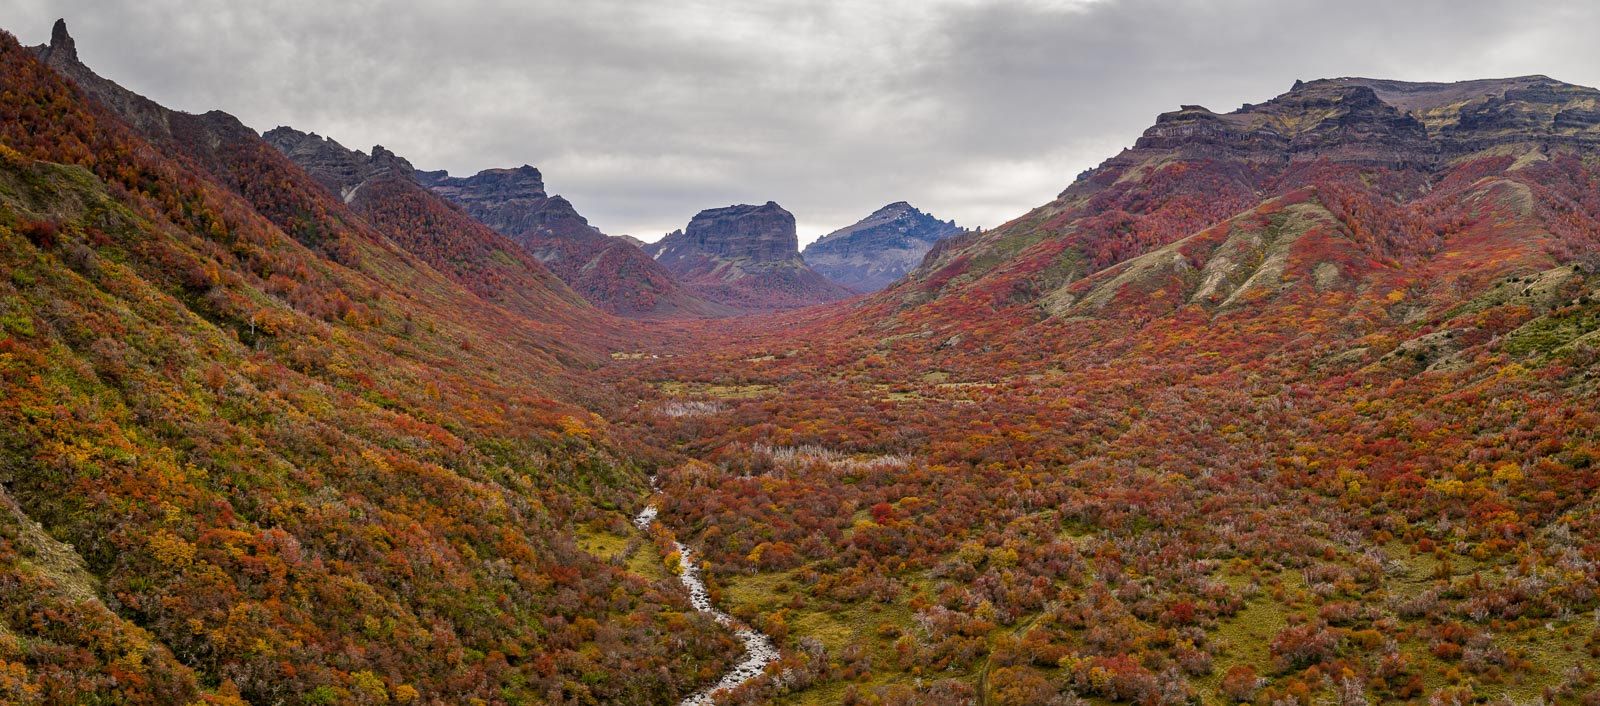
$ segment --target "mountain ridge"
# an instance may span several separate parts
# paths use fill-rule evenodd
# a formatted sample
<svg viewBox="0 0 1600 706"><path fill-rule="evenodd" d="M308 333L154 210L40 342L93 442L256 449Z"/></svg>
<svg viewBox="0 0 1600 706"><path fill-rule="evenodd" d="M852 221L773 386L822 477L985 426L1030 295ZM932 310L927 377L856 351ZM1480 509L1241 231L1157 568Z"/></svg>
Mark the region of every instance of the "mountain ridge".
<svg viewBox="0 0 1600 706"><path fill-rule="evenodd" d="M964 232L951 221L940 221L902 201L883 206L858 222L832 232L809 244L801 253L807 264L829 279L859 292L868 293L882 289L917 266L937 241Z"/></svg>
<svg viewBox="0 0 1600 706"><path fill-rule="evenodd" d="M463 209L469 215L519 244L570 285L599 306L617 315L641 318L713 318L736 314L735 310L692 294L636 245L624 239L612 238L590 225L564 197L548 195L540 170L525 164L513 169L486 169L468 177L453 177L446 171L415 171L414 178L427 188Z"/></svg>
<svg viewBox="0 0 1600 706"><path fill-rule="evenodd" d="M606 359L608 319L557 282L527 290L527 316L481 297L404 247L255 135L221 113L193 117L114 91L78 68L62 25L47 64L5 32L0 35L0 324L0 673L0 700L163 704L330 703L497 700L509 689L541 693L597 671L616 677L590 691L602 700L665 700L690 691L700 669L720 670L736 657L736 643L674 593L645 592L646 581L576 547L569 528L593 518L596 504L635 504L651 454L590 411L622 404L606 389L579 383L579 373ZM606 626L582 635L536 618L564 613ZM576 649L592 637L602 651L636 666L627 675ZM663 613L682 635L667 655Z"/></svg>
<svg viewBox="0 0 1600 706"><path fill-rule="evenodd" d="M914 306L940 296L935 292L952 282L965 289L973 279L991 279L984 287L1004 301L1033 301L1077 279L1222 222L1270 198L1326 179L1375 169L1410 198L1422 194L1439 175L1462 171L1464 165L1504 159L1501 170L1546 162L1566 152L1600 146L1600 127L1575 118L1600 100L1600 91L1534 76L1453 83L1417 83L1357 78L1305 80L1273 99L1222 115L1193 104L1161 115L1132 146L1082 174L1052 201L1002 226L935 251L909 278L922 286L897 287L903 305Z"/></svg>

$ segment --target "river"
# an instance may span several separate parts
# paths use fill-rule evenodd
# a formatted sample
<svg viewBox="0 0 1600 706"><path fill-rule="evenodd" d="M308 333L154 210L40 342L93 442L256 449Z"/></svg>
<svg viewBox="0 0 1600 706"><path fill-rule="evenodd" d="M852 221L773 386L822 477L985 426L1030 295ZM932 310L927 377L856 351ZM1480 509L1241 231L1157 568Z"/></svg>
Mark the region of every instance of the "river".
<svg viewBox="0 0 1600 706"><path fill-rule="evenodd" d="M749 627L713 605L691 550L674 539L674 549L679 554L681 571L679 577L689 594L691 603L696 610L709 615L720 624L730 627L746 647L746 658L734 666L718 682L706 687L681 701L679 706L709 706L712 702L711 695L718 690L731 689L762 674L765 667L778 659L779 652L772 640L766 635ZM647 530L657 517L658 507L652 502L636 516L634 522L642 530Z"/></svg>

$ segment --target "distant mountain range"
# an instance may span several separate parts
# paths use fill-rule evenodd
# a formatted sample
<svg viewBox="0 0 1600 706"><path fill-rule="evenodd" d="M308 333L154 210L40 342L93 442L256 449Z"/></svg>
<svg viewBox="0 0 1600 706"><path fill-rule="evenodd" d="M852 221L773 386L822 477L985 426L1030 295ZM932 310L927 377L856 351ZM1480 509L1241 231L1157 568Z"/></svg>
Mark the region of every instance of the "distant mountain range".
<svg viewBox="0 0 1600 706"><path fill-rule="evenodd" d="M516 169L488 169L469 177L452 177L445 171L417 172L419 181L487 225L525 247L549 269L597 305L619 315L644 318L709 317L733 315L738 311L696 296L679 283L670 272L656 264L629 239L609 237L592 226L563 197L547 195L540 171L526 164Z"/></svg>
<svg viewBox="0 0 1600 706"><path fill-rule="evenodd" d="M807 264L830 280L860 292L874 292L897 280L919 264L927 252L941 239L964 232L951 221L941 221L902 201L884 206L853 225L837 230L809 244L801 254Z"/></svg>

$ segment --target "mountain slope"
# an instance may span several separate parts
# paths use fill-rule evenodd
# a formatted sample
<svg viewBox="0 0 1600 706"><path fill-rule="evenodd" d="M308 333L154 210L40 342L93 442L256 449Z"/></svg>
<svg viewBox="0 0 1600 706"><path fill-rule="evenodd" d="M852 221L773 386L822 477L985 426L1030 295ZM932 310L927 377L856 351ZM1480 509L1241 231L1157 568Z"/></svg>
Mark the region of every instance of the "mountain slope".
<svg viewBox="0 0 1600 706"><path fill-rule="evenodd" d="M845 299L854 292L821 276L801 259L793 215L772 201L762 205L738 205L702 211L693 218L685 230L673 232L646 247L646 252L702 297L729 306L750 311L796 308Z"/></svg>
<svg viewBox="0 0 1600 706"><path fill-rule="evenodd" d="M882 289L916 267L937 241L964 232L952 222L939 221L904 202L897 202L883 207L856 223L828 234L808 245L801 254L808 265L830 280L859 292L868 293Z"/></svg>
<svg viewBox="0 0 1600 706"><path fill-rule="evenodd" d="M1517 214L1531 226L1555 231L1564 237L1545 244L1559 260L1589 239L1543 214L1563 197L1549 192L1551 171L1582 168L1570 159L1600 140L1600 128L1582 119L1600 92L1535 76L1460 84L1413 84L1365 79L1337 79L1306 82L1270 101L1221 115L1195 105L1162 115L1134 146L1081 176L1054 201L987 233L945 241L897 292L900 304L912 306L965 292L998 306L1036 304L1079 279L1154 248L1165 246L1269 201L1308 188L1315 190L1371 255L1412 264L1433 259L1454 218L1469 218L1449 196L1465 198L1473 181L1497 176L1528 188L1527 213ZM1370 216L1386 219L1377 229L1354 220Z"/></svg>
<svg viewBox="0 0 1600 706"><path fill-rule="evenodd" d="M264 143L230 131L227 119L156 112L174 131L147 127L156 146L70 81L0 34L0 447L0 667L7 701L163 703L332 703L494 700L559 692L583 678L590 699L669 703L733 658L738 642L692 612L686 598L577 547L575 526L616 516L599 508L635 504L641 475L635 464L651 457L578 404L615 405L556 357L597 355L588 340L559 341L563 317L595 317L549 289L550 320L519 317L478 297L406 252ZM71 41L59 27L48 58L70 56Z"/></svg>
<svg viewBox="0 0 1600 706"><path fill-rule="evenodd" d="M413 295L436 292L423 281L408 282L394 277L419 267L431 273L433 265L455 274L453 290L463 284L521 313L523 334L540 337L539 347L569 362L596 363L602 356L587 343L606 330L590 308L576 294L537 265L525 261L507 266L492 253L494 236L459 218L449 228L428 232L426 223L408 222L391 234L373 227L296 166L253 131L228 114L216 110L198 116L167 109L100 76L79 62L64 23L58 23L51 45L34 49L51 67L74 81L94 100L137 129L141 137L192 165L223 187L238 193L258 212L293 237L340 262L372 274L398 290L412 289ZM459 306L455 292L437 292L445 296L440 306ZM419 249L409 252L397 239ZM592 329L580 336L578 328Z"/></svg>
<svg viewBox="0 0 1600 706"><path fill-rule="evenodd" d="M419 184L410 163L377 145L370 156L344 148L335 141L281 126L264 134L263 139L281 152L372 225L471 291L516 313L536 321L558 317L561 307L576 312L588 309L586 303L517 244L481 224ZM590 335L617 325L594 315ZM575 316L570 323L581 327L582 316ZM551 295L562 300L558 303L550 300Z"/></svg>
<svg viewBox="0 0 1600 706"><path fill-rule="evenodd" d="M474 218L520 244L559 277L598 306L618 315L643 318L671 318L725 316L736 312L704 300L686 291L667 271L655 263L632 242L607 236L593 227L563 197L547 195L540 171L527 165L519 168L486 170L470 177L452 177L445 171L417 172L415 177L428 188L461 207Z"/></svg>

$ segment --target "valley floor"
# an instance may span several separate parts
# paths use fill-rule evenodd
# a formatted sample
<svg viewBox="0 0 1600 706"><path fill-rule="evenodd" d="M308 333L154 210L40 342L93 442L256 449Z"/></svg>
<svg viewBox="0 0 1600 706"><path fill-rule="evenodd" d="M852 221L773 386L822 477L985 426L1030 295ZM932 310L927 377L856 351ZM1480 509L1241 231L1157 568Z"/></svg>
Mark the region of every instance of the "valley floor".
<svg viewBox="0 0 1600 706"><path fill-rule="evenodd" d="M1600 608L1595 599L1595 500L1545 489L1593 485L1593 379L1551 360L1487 360L1455 372L1416 376L1372 355L1333 371L1301 365L1217 364L1207 355L1153 359L1134 335L1118 357L1072 351L1071 337L1096 335L1071 324L1026 321L989 362L942 355L932 337L886 335L874 343L829 339L840 314L825 311L712 323L652 350L618 351L602 375L639 396L623 424L682 457L657 472L662 519L703 556L712 600L777 641L783 656L759 678L724 696L728 702L824 703L1271 702L1577 699L1593 690L1600 651ZM1225 346L1261 332L1236 329L1192 345ZM1274 358L1337 357L1289 345ZM878 350L877 356L844 356L848 348Z"/></svg>

